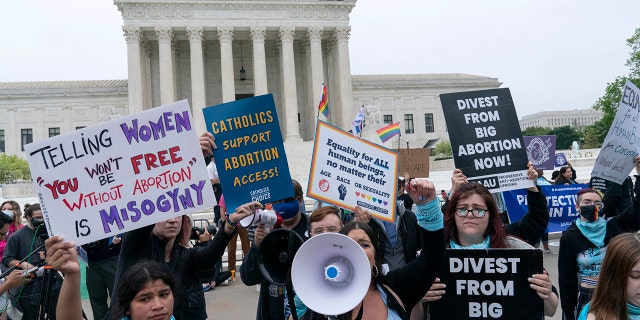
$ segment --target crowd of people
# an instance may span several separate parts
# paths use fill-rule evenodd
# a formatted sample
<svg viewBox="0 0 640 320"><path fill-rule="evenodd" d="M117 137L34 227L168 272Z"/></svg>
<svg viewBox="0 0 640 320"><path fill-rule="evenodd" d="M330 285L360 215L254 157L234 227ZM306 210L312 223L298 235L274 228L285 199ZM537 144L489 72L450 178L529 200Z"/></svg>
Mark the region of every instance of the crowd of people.
<svg viewBox="0 0 640 320"><path fill-rule="evenodd" d="M533 250L541 240L548 254L546 233L549 217L546 197L538 185L575 185L576 174L571 165L561 168L550 182L530 162L527 166L527 176L532 182L527 191L528 212L518 221L508 221L499 197L481 184L470 182L459 168L452 172L450 193L440 190L428 179L410 177L406 174L397 181L396 214L393 221L379 219L366 209L356 205L353 212L321 203L309 214L305 213L303 188L296 180L292 180L293 197L266 204L281 216L282 222L275 226L262 224L241 228L240 221L266 206L259 202L245 203L231 212L226 207L215 166L208 169L219 205L216 209L215 228L198 231L194 239L190 216L181 216L81 246L89 264L86 280L94 319L149 319L164 320L208 319L204 291L238 276L245 285L260 287L255 319L448 319L442 299L450 290L441 279L448 250L520 249ZM640 314L640 237L636 233L640 228L640 201L626 181L622 186L608 181L591 180L590 187L577 192L576 209L580 215L561 236L558 260L559 281L557 290L546 269L526 275L531 295L537 297L543 316L553 316L560 304L563 319L637 319ZM9 319L39 319L44 312L49 319L86 319L81 305L79 248L58 236L41 237L42 211L38 203L25 207L23 212L16 201L5 201L0 207L0 248L4 270L14 268L0 285L0 292L6 300L3 316ZM298 296L285 267L283 275L273 275L264 265L276 230L290 239L288 253L292 254L308 239L326 233L342 234L358 244L369 263L369 284L364 294L352 309L340 314L323 314L323 310L313 310ZM216 147L213 135L206 133L199 137L203 155L210 163L212 150ZM235 263L235 243L237 235L243 239L243 261L238 269ZM35 271L47 262L50 277L37 277ZM222 270L221 262L225 250L229 250L229 263L226 271ZM279 262L290 265L292 257L281 257ZM640 158L635 158L636 171L640 172ZM48 301L43 307L42 297L45 293ZM608 210L609 203L617 206Z"/></svg>

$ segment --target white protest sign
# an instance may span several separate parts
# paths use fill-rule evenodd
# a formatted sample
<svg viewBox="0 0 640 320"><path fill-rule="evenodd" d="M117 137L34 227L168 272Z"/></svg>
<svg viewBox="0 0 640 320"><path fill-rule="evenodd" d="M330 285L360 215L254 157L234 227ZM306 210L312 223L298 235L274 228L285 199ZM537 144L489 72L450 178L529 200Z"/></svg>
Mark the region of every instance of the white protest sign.
<svg viewBox="0 0 640 320"><path fill-rule="evenodd" d="M634 167L633 159L640 154L639 122L640 108L640 90L634 84L627 80L622 93L622 98L619 104L617 113L606 137L592 171L591 176L603 178L617 183L622 184Z"/></svg>
<svg viewBox="0 0 640 320"><path fill-rule="evenodd" d="M396 201L396 189L398 158L398 154L390 150L362 139L355 137L347 132L318 120L315 138L315 143L307 192L307 196L354 211L355 205L360 206L369 211L376 217L393 223L395 217Z"/></svg>
<svg viewBox="0 0 640 320"><path fill-rule="evenodd" d="M26 145L25 150L49 235L59 235L76 244L80 245L135 229L174 217L212 207L216 203L187 101L183 100L133 115L114 119L97 125Z"/></svg>

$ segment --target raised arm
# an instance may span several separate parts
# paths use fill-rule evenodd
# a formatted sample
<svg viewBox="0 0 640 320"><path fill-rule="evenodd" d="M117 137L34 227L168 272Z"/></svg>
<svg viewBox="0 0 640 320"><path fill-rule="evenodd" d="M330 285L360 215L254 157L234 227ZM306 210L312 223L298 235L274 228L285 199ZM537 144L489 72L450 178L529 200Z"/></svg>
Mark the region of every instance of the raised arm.
<svg viewBox="0 0 640 320"><path fill-rule="evenodd" d="M69 242L63 242L62 237L55 236L46 240L47 255L46 259L47 263L57 270L63 273L65 277L60 291L56 311L56 318L68 320L79 320L83 319L83 314L80 293L80 267L78 261L77 252L74 244Z"/></svg>

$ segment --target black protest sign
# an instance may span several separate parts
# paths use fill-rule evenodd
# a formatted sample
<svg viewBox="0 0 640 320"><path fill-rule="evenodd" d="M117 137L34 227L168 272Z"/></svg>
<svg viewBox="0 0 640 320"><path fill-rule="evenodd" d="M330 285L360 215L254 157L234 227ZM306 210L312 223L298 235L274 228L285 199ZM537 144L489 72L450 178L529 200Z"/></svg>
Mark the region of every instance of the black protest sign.
<svg viewBox="0 0 640 320"><path fill-rule="evenodd" d="M508 88L477 91L452 93L439 95L449 133L455 164L472 181L479 182L494 192L518 189L533 186L533 182L527 178L527 155L512 98Z"/></svg>
<svg viewBox="0 0 640 320"><path fill-rule="evenodd" d="M448 249L446 258L439 277L446 286L446 292L442 299L430 303L430 309L431 319L507 319L530 320L544 319L544 308L543 301L531 287L528 278L543 271L543 260L542 251L538 249L494 249L482 250Z"/></svg>

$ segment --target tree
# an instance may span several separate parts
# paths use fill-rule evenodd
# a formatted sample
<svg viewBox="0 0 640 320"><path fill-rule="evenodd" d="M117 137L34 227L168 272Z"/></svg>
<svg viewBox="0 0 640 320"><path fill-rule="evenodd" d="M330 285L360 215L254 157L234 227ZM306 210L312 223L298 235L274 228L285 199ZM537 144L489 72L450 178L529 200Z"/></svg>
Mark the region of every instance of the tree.
<svg viewBox="0 0 640 320"><path fill-rule="evenodd" d="M522 130L522 135L525 136L537 136L548 135L551 130L550 128L546 128L534 126L533 127L529 127L523 131Z"/></svg>
<svg viewBox="0 0 640 320"><path fill-rule="evenodd" d="M605 89L605 94L593 105L593 109L602 111L603 113L602 125L607 128L609 128L613 122L618 109L618 104L620 101L623 87L627 80L629 80L636 85L640 87L640 28L636 28L634 35L626 40L627 44L631 49L631 53L625 64L631 69L627 76L619 76L612 82L608 83ZM607 133L607 132L606 131L600 140L601 144Z"/></svg>
<svg viewBox="0 0 640 320"><path fill-rule="evenodd" d="M604 125L604 120L602 119L591 125L586 127L583 132L584 138L584 143L582 147L586 149L593 148L600 148L608 132L608 127Z"/></svg>
<svg viewBox="0 0 640 320"><path fill-rule="evenodd" d="M558 127L551 130L550 135L556 135L556 149L570 149L573 141L580 141L581 134L573 128L569 126L561 126L563 127Z"/></svg>
<svg viewBox="0 0 640 320"><path fill-rule="evenodd" d="M436 159L441 159L450 158L454 155L453 154L450 141L443 141L445 140L438 142L434 147L434 148Z"/></svg>
<svg viewBox="0 0 640 320"><path fill-rule="evenodd" d="M20 179L30 179L31 177L29 166L27 161L15 155L10 155L2 154L0 157L0 181L7 183L15 182L15 180Z"/></svg>

